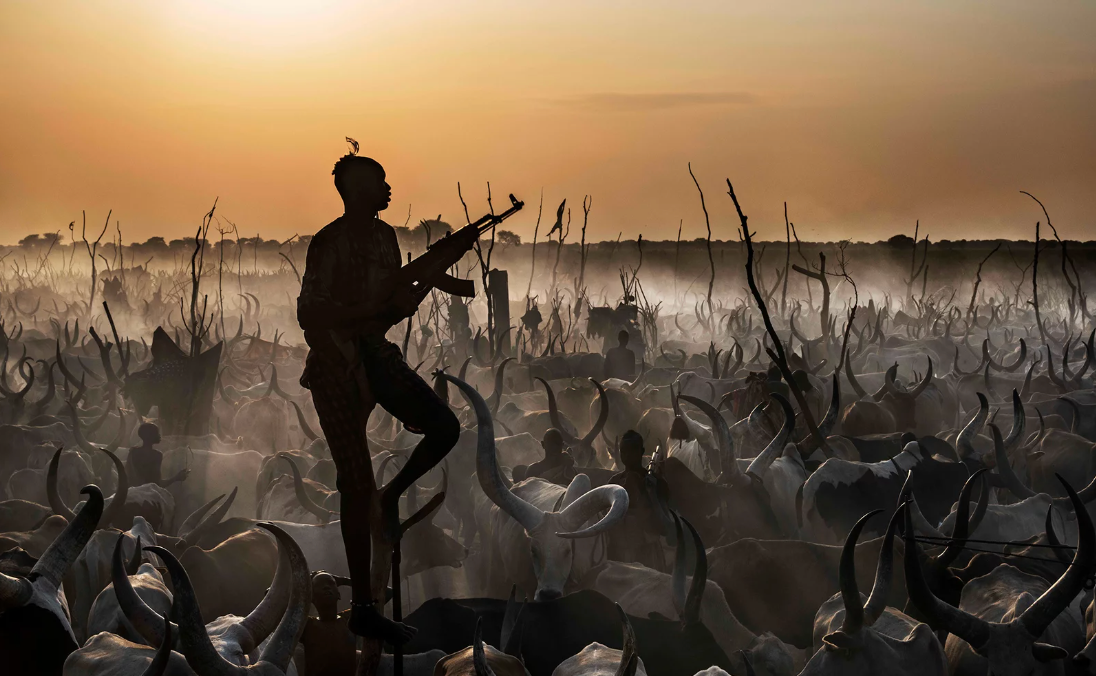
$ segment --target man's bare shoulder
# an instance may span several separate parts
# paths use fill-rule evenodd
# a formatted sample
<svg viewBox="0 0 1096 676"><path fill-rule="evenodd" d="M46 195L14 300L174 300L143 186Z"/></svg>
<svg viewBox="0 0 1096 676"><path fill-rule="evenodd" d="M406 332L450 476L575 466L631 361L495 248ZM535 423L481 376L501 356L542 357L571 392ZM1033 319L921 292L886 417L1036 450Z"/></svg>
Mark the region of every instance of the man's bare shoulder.
<svg viewBox="0 0 1096 676"><path fill-rule="evenodd" d="M338 233L342 226L343 222L343 217L340 216L328 224L322 227L313 237L311 241L312 243L321 242L321 243L332 238Z"/></svg>

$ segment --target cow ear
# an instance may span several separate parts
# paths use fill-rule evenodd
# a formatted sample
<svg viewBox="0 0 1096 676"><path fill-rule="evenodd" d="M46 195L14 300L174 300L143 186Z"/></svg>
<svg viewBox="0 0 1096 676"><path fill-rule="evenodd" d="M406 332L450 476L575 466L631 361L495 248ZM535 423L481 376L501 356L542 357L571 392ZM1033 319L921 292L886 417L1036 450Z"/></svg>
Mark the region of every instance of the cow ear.
<svg viewBox="0 0 1096 676"><path fill-rule="evenodd" d="M826 635L823 639L824 649L841 652L848 656L849 652L853 650L856 645L856 641L849 635L841 631L837 631Z"/></svg>
<svg viewBox="0 0 1096 676"><path fill-rule="evenodd" d="M1059 659L1062 659L1068 656L1068 652L1064 649L1058 646L1040 642L1035 642L1032 647L1032 653L1036 660L1044 663Z"/></svg>

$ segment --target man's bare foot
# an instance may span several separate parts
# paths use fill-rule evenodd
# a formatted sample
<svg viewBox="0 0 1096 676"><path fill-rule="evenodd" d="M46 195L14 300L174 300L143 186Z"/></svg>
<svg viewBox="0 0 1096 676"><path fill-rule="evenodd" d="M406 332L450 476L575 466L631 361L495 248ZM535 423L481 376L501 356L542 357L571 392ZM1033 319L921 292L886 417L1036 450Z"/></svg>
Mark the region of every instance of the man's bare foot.
<svg viewBox="0 0 1096 676"><path fill-rule="evenodd" d="M351 616L347 626L350 631L355 635L367 638L378 638L395 646L402 645L408 642L417 633L417 629L408 625L391 620L385 617L371 604L352 603Z"/></svg>

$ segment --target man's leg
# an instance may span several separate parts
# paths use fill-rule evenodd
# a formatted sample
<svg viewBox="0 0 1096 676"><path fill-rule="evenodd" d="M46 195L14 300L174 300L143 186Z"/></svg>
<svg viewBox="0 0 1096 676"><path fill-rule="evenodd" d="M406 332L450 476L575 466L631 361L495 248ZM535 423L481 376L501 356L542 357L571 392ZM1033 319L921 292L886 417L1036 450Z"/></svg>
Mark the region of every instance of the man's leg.
<svg viewBox="0 0 1096 676"><path fill-rule="evenodd" d="M403 644L414 635L415 629L385 618L373 601L370 585L371 555L370 509L372 488L372 470L365 434L365 426L368 415L356 384L352 381L335 377L319 368L312 368L309 375L309 383L318 417L338 473L337 486L340 492L340 522L351 580L353 603L349 629L357 635L382 639L394 644Z"/></svg>
<svg viewBox="0 0 1096 676"><path fill-rule="evenodd" d="M367 376L376 401L400 421L424 436L405 464L383 490L381 498L382 508L385 512L386 526L390 539L398 534L398 501L403 492L440 462L459 440L460 424L449 407L418 374L408 367L399 349L391 343L385 342L367 350L364 360Z"/></svg>

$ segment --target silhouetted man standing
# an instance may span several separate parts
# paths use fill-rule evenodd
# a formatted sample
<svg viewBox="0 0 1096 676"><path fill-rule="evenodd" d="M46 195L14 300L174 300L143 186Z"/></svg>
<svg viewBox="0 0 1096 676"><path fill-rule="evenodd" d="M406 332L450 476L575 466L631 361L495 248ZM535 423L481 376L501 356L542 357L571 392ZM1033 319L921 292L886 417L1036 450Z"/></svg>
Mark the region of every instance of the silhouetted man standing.
<svg viewBox="0 0 1096 676"><path fill-rule="evenodd" d="M621 330L618 335L618 346L608 350L605 358L604 375L606 379L615 378L631 381L635 375L635 353L628 347L629 335L626 330Z"/></svg>
<svg viewBox="0 0 1096 676"><path fill-rule="evenodd" d="M446 403L407 365L399 348L384 338L390 328L414 314L421 299L408 288L393 288L388 277L402 266L395 230L377 217L389 205L391 193L383 168L374 160L352 154L339 159L333 171L335 185L344 203L344 214L318 232L309 245L298 305L298 319L310 349L301 383L309 389L338 474L337 485L341 495L341 525L351 578L353 598L349 628L355 634L402 645L415 633L411 627L386 619L380 611L384 599L372 599L370 587L371 544L370 519L371 490L374 481L366 437L366 424L373 407L379 403L411 431L425 435L395 478L384 488L380 497L385 537L390 543L399 538L398 500L401 494L447 454L459 437L460 425Z"/></svg>
<svg viewBox="0 0 1096 676"><path fill-rule="evenodd" d="M663 507L659 502L666 503L668 499L668 487L664 480L649 472L642 462L644 451L643 437L634 430L629 430L621 437L620 450L620 459L624 466L624 471L613 476L608 482L625 487L629 495L629 509L624 519L609 532L608 551L610 560L626 562L637 562L656 570L664 570L665 563L659 534L663 529L660 517Z"/></svg>

